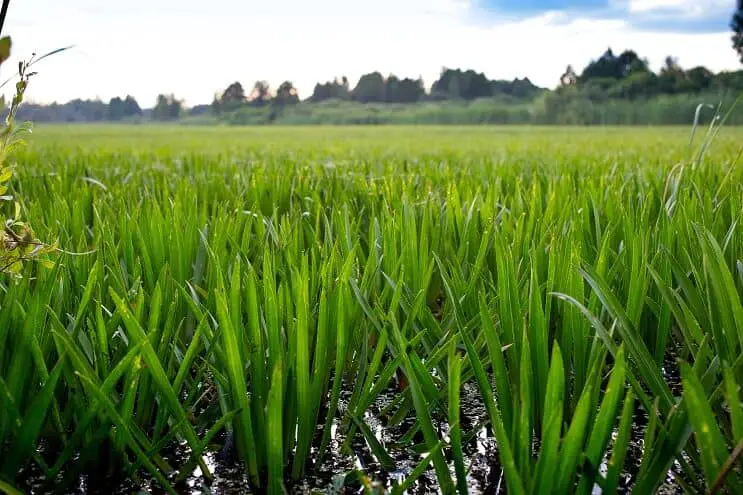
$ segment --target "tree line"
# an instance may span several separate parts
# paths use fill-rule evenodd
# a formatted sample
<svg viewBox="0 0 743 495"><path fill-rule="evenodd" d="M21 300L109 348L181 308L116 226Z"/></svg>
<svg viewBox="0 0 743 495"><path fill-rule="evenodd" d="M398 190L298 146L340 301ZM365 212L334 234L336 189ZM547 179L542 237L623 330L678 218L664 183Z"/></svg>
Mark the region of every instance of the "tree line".
<svg viewBox="0 0 743 495"><path fill-rule="evenodd" d="M317 103L330 100L347 101L362 103L415 103L423 101L464 100L504 96L519 99L531 99L546 90L538 87L527 78L510 81L490 80L485 74L471 70L452 69L444 68L438 80L433 83L430 92L427 92L422 78L400 78L394 74L384 77L378 70L362 76L352 89L346 76L322 83L317 83L310 97L304 102ZM269 105L281 107L300 103L298 92L291 81L284 81L275 92L266 81L260 80L255 83L248 94L240 82L232 82L221 94L216 95L211 105L213 112L217 115L244 107L260 108Z"/></svg>
<svg viewBox="0 0 743 495"><path fill-rule="evenodd" d="M710 90L743 90L743 72L739 71L714 73L705 67L699 66L686 70L682 68L674 57L668 56L657 73L650 70L647 60L641 58L634 50L627 50L616 56L610 47L598 58L589 63L578 76L570 65L561 77L557 92L576 89L590 93L595 93L598 98L610 98L629 99L646 98L663 95L698 93Z"/></svg>
<svg viewBox="0 0 743 495"><path fill-rule="evenodd" d="M501 106L516 106L539 100L554 112L572 106L614 101L620 102L657 99L664 96L743 92L743 71L724 71L716 74L702 66L683 69L673 57L668 56L658 72L651 70L648 61L630 49L617 54L609 48L578 72L569 64L552 91L536 86L527 78L510 80L491 80L483 73L472 70L444 68L428 90L421 78L399 77L393 74L386 77L377 71L364 74L353 87L346 76L316 84L311 95L302 101L292 81L284 81L274 90L266 80L257 80L248 92L238 80L230 84L213 98L212 102L187 108L184 101L171 94L159 94L151 109L142 109L133 96L115 97L108 101L76 99L64 104L39 105L27 104L21 108L20 118L43 122L110 122L171 121L186 117L210 118L235 123L269 123L280 120L281 115L296 107L302 107L305 113L316 111L321 105L336 104L383 106L393 104L401 105L464 104L478 100L493 100Z"/></svg>
<svg viewBox="0 0 743 495"><path fill-rule="evenodd" d="M310 96L302 101L292 81L284 81L274 90L266 80L255 81L248 93L238 80L213 97L212 103L187 107L184 101L171 94L159 94L151 108L142 108L133 96L115 97L106 102L96 99L75 99L65 103L40 104L26 103L19 109L18 118L40 122L116 122L171 121L186 117L227 121L231 123L266 123L279 122L318 123L378 123L382 122L483 123L552 122L586 123L605 122L632 123L650 113L649 122L662 123L670 120L663 109L694 104L703 96L723 97L743 91L743 71L724 71L716 74L702 66L683 69L673 57L667 57L659 72L652 71L647 61L631 49L617 54L610 48L578 72L569 64L553 90L538 87L528 79L490 80L485 74L471 70L444 68L428 91L422 78L386 76L377 71L363 75L353 87L346 76L316 84ZM743 0L738 0L730 23L732 46L743 64Z"/></svg>
<svg viewBox="0 0 743 495"><path fill-rule="evenodd" d="M28 102L21 106L18 112L19 119L37 122L73 122L130 121L142 119L144 112L133 96L128 95L123 98L117 96L106 102L96 99L75 99L62 104L56 103L45 105Z"/></svg>
<svg viewBox="0 0 743 495"><path fill-rule="evenodd" d="M421 78L400 78L393 74L385 77L377 71L363 75L352 89L346 76L316 84L307 102L318 103L330 101L369 104L413 104L423 102L471 101L490 98L519 105L540 98L547 121L560 112L601 105L605 108L619 108L607 103L615 101L655 100L654 109L663 108L675 97L680 103L690 101L693 96L715 92L719 93L743 92L743 71L724 71L716 74L701 65L684 71L673 56L666 57L663 66L657 73L651 70L647 59L642 58L633 50L626 50L617 56L610 47L602 55L588 64L579 75L570 64L560 78L558 87L553 92L536 86L527 78L510 81L492 80L477 71L444 68L428 93ZM231 83L220 95L216 95L210 106L211 111L215 116L240 123L250 119L240 118L240 114L246 115L252 109L270 108L269 112L262 112L264 121L273 122L289 107L300 103L298 92L291 81L284 81L274 94L267 81L258 80L248 95L239 81ZM738 0L730 22L732 46L743 64L743 0ZM205 105L199 108L199 116L205 112ZM523 118L524 112L510 112Z"/></svg>

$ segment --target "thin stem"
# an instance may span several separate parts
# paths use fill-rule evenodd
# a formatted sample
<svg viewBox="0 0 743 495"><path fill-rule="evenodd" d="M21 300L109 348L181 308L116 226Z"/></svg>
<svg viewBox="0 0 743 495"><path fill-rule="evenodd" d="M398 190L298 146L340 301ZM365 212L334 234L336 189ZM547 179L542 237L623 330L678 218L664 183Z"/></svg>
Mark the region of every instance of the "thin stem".
<svg viewBox="0 0 743 495"><path fill-rule="evenodd" d="M2 3L2 7L0 10L0 34L2 34L2 31L6 17L9 5L10 0L3 0Z"/></svg>
<svg viewBox="0 0 743 495"><path fill-rule="evenodd" d="M728 475L729 474L738 458L743 454L743 438L736 446L726 461L712 485L708 493L711 495L718 493L722 488Z"/></svg>

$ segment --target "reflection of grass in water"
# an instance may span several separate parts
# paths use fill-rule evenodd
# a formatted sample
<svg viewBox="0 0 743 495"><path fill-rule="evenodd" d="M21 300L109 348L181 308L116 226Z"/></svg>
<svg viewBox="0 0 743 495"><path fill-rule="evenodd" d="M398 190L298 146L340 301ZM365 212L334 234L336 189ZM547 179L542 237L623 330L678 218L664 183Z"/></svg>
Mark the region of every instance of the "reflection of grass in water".
<svg viewBox="0 0 743 495"><path fill-rule="evenodd" d="M73 485L81 472L108 472L113 467L136 484L147 479L176 492L198 467L207 482L213 469L197 454L219 450L227 431L234 440L234 453L250 484L275 494L333 470L352 470L345 482L374 486L406 466L405 480L387 487L394 491L433 479L445 492L459 486L473 463L490 463L489 487L500 482L512 493L589 493L597 483L610 493L635 464L637 434L645 440L634 483L638 490L653 491L677 460L681 483L698 492L719 478L734 491L737 473L724 464L743 431L743 414L735 407L743 326L741 305L743 242L737 226L743 209L740 170L732 165L738 147L736 129L722 129L698 166L688 168L674 189L674 206L667 210L666 179L671 168L687 156L688 129L486 129L482 128L252 129L83 127L68 129L41 126L31 149L17 154L26 212L42 238L56 238L69 251L96 250L91 256L63 256L57 268L30 267L25 280L4 286L0 296L0 392L8 406L0 409L1 478L16 483L16 466L31 466L60 488ZM476 456L474 439L485 425L497 451ZM348 462L360 449L372 462L357 473ZM684 387L669 386L661 365L682 376ZM184 457L169 456L173 444L191 444ZM648 416L647 426L632 430L634 413ZM671 355L694 366L683 369ZM477 403L477 420L467 411Z"/></svg>

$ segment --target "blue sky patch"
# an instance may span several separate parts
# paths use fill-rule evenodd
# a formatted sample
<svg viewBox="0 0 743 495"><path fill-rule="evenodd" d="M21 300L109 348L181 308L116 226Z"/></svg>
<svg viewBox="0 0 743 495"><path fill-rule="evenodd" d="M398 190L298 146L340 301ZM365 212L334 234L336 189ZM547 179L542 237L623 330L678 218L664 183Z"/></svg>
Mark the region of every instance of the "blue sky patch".
<svg viewBox="0 0 743 495"><path fill-rule="evenodd" d="M503 18L518 19L531 17L549 12L560 12L571 18L586 18L623 20L635 28L656 31L669 31L686 33L724 32L729 30L729 23L735 4L735 0L724 1L720 0L702 0L696 5L690 2L680 2L678 7L661 6L656 2L650 2L656 7L630 10L630 0L475 0L480 8L492 15ZM635 0L635 6L642 2Z"/></svg>
<svg viewBox="0 0 743 495"><path fill-rule="evenodd" d="M603 9L608 7L610 2L607 0L577 0L573 1L563 0L485 0L482 2L485 7L498 11L509 13L538 13L546 11L590 10Z"/></svg>

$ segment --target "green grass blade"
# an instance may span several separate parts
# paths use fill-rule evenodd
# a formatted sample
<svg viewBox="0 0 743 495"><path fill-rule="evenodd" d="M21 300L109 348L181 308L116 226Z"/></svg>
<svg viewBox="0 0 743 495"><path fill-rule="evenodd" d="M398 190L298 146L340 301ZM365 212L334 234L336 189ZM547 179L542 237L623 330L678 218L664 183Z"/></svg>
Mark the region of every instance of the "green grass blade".
<svg viewBox="0 0 743 495"><path fill-rule="evenodd" d="M705 395L701 384L689 365L684 363L681 368L684 388L683 395L689 415L701 453L701 459L705 476L709 485L713 483L725 462L728 456L725 440L716 421L714 413Z"/></svg>
<svg viewBox="0 0 743 495"><path fill-rule="evenodd" d="M468 494L468 489L462 441L462 431L460 421L460 406L462 358L456 355L455 341L450 344L448 367L449 371L448 404L448 418L450 429L450 440L456 475L456 483L457 491L461 494Z"/></svg>
<svg viewBox="0 0 743 495"><path fill-rule="evenodd" d="M110 295L116 303L117 309L122 318L132 340L136 343L143 343L141 355L154 382L177 423L181 425L181 430L192 451L192 456L198 459L201 455L201 444L187 418L187 414L170 383L159 359L139 323L129 309L128 304L112 290ZM210 476L210 471L202 459L198 465L206 477Z"/></svg>
<svg viewBox="0 0 743 495"><path fill-rule="evenodd" d="M175 495L178 494L173 487L156 466L152 463L147 455L135 439L128 424L120 417L112 403L88 377L78 374L78 376L88 390L103 406L112 422L116 425L123 438L125 443L132 451L138 460L168 493Z"/></svg>
<svg viewBox="0 0 743 495"><path fill-rule="evenodd" d="M542 441L540 453L535 470L534 485L534 493L547 493L554 487L556 471L558 464L558 455L562 430L564 402L565 398L565 376L564 365L559 346L555 343L553 347L552 356L544 401L544 414L542 424Z"/></svg>
<svg viewBox="0 0 743 495"><path fill-rule="evenodd" d="M624 467L626 455L631 441L631 429L633 421L634 407L634 399L631 387L628 390L624 400L618 431L614 441L611 457L608 462L606 478L604 484L603 489L606 493L611 494L617 493L619 482L619 478Z"/></svg>
<svg viewBox="0 0 743 495"><path fill-rule="evenodd" d="M283 437L283 402L284 398L283 387L283 362L277 361L272 374L271 385L268 393L266 414L267 420L267 456L268 478L268 494L273 495L286 493L283 482L284 469L283 454L284 450Z"/></svg>
<svg viewBox="0 0 743 495"><path fill-rule="evenodd" d="M250 403L245 376L244 363L238 342L239 337L236 330L232 325L232 320L229 315L224 285L221 281L221 275L217 275L217 287L215 294L217 318L221 331L221 342L226 358L225 366L229 389L231 409L239 409L236 425L236 442L238 450L245 462L252 483L256 486L261 486L258 474L258 457L253 432Z"/></svg>
<svg viewBox="0 0 743 495"><path fill-rule="evenodd" d="M593 425L584 454L589 467L587 473L582 476L578 490L579 493L590 493L598 474L599 465L604 455L615 424L620 401L624 394L626 367L623 347L620 347L611 375L609 382L604 392L604 397Z"/></svg>

